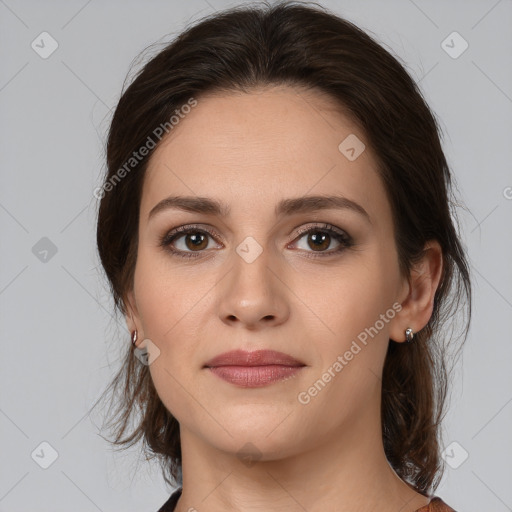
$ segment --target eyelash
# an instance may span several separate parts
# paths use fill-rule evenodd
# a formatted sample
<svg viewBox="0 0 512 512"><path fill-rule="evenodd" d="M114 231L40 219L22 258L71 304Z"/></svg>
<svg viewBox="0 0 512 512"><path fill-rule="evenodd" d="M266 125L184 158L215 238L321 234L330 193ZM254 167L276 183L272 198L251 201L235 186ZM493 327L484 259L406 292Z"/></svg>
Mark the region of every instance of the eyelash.
<svg viewBox="0 0 512 512"><path fill-rule="evenodd" d="M198 233L209 234L212 238L216 238L217 234L213 231L207 228L200 228L194 225L190 225L177 228L169 232L160 238L159 245L170 252L177 257L186 258L195 258L200 257L202 251L192 252L183 251L172 248L171 244L176 240L182 236L191 233ZM298 231L296 240L302 238L305 234L321 232L331 235L334 239L340 243L340 248L328 252L322 251L314 255L314 253L307 257L313 258L326 257L338 254L354 245L353 239L349 235L329 224L323 224L323 226L312 226L308 228L304 228Z"/></svg>

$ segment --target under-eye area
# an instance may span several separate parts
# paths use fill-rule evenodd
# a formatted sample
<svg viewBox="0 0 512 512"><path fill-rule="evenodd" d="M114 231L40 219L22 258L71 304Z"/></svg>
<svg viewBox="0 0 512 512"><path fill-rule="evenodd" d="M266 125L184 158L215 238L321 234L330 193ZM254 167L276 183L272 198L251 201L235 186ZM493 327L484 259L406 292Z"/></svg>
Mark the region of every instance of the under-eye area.
<svg viewBox="0 0 512 512"><path fill-rule="evenodd" d="M170 231L160 238L159 245L175 257L190 258L202 257L207 250L218 250L223 247L220 241L222 237L210 227L198 224L189 226L181 226ZM294 242L286 245L287 250L297 248L297 250L311 253L306 257L332 257L355 245L351 236L344 231L330 224L324 223L298 229L296 233L297 238Z"/></svg>

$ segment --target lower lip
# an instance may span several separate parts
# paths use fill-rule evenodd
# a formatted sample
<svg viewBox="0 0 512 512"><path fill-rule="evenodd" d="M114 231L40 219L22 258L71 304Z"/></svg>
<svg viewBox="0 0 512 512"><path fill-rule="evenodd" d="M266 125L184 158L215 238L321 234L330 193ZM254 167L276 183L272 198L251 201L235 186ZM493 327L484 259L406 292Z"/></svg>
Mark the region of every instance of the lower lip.
<svg viewBox="0 0 512 512"><path fill-rule="evenodd" d="M284 380L294 376L304 367L300 366L266 365L264 366L229 366L209 367L208 369L217 376L226 381L241 387L262 387L278 381Z"/></svg>

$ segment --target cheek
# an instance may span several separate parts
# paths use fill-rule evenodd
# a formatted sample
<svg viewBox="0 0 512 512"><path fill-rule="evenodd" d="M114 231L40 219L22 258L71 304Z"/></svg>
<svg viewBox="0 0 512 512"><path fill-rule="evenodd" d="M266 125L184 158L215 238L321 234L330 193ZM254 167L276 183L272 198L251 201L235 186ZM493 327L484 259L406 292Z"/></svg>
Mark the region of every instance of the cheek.
<svg viewBox="0 0 512 512"><path fill-rule="evenodd" d="M323 389L311 402L304 411L311 415L324 418L325 428L336 425L345 418L356 417L367 407L368 402L379 395L380 377L389 341L388 330L390 321L395 315L390 295L386 288L386 279L379 266L366 266L367 260L364 265L355 265L350 269L345 268L346 276L339 277L334 284L331 280L322 299L319 293L309 294L307 303L313 309L323 303L320 313L322 332L328 332L327 337L319 333L312 342L318 358L314 374L302 391L309 394L309 390L316 394L315 388ZM331 408L332 403L340 406ZM389 321L383 321L381 314Z"/></svg>
<svg viewBox="0 0 512 512"><path fill-rule="evenodd" d="M175 271L161 255L149 254L149 250L140 254L135 273L135 295L137 299L137 306L145 338L149 338L160 350L159 358L154 363L162 364L163 360L170 371L180 371L188 353L193 353L195 340L194 335L194 318L200 306L201 298L204 294L198 289L203 286L200 282L185 274L183 270Z"/></svg>
<svg viewBox="0 0 512 512"><path fill-rule="evenodd" d="M311 315L311 321L319 325L319 330L312 344L317 352L318 366L322 370L333 367L339 356L343 357L343 370L337 372L329 391L323 397L347 403L371 393L378 380L389 342L389 329L391 320L395 317L396 312L393 308L393 281L395 274L394 266L376 249L371 248L349 265L343 266L333 272L330 279L323 283L323 293L316 287L310 287L306 303L318 316L321 321Z"/></svg>
<svg viewBox="0 0 512 512"><path fill-rule="evenodd" d="M185 420L192 412L190 405L190 390L194 389L194 384L191 378L195 369L197 354L196 338L193 318L202 294L198 293L196 285L190 286L190 279L170 272L168 265L161 265L154 255L151 260L142 256L138 261L135 276L135 294L137 298L137 305L145 337L157 346L159 351L158 355L149 367L150 375L157 393L165 407L180 421Z"/></svg>
<svg viewBox="0 0 512 512"><path fill-rule="evenodd" d="M322 287L312 285L311 278L305 278L302 293L306 302L322 321L330 339L342 337L345 343L355 337L367 327L374 324L380 314L384 313L391 305L391 298L385 276L385 269L379 265L371 262L365 256L352 264L335 269L324 282Z"/></svg>
<svg viewBox="0 0 512 512"><path fill-rule="evenodd" d="M192 273L187 272L186 268L171 264L170 257L158 249L145 247L140 249L136 266L134 283L138 309L145 328L148 334L152 334L162 340L171 335L181 318L188 314L201 299L201 290L203 281L195 279Z"/></svg>

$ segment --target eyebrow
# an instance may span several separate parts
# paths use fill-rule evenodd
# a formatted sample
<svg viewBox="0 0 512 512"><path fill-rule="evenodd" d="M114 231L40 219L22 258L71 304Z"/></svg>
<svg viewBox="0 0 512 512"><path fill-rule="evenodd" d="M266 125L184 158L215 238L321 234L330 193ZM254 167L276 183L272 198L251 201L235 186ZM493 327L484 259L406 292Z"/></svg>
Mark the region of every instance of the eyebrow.
<svg viewBox="0 0 512 512"><path fill-rule="evenodd" d="M369 215L363 207L357 203L341 195L315 195L295 198L282 199L275 207L275 216L279 217L301 213L308 213L321 210L332 209L350 210L362 216L371 224L371 220ZM217 200L210 198L198 196L169 196L155 205L149 213L148 217L148 221L160 212L170 209L176 209L193 213L199 213L219 216L224 218L230 216L230 207Z"/></svg>

